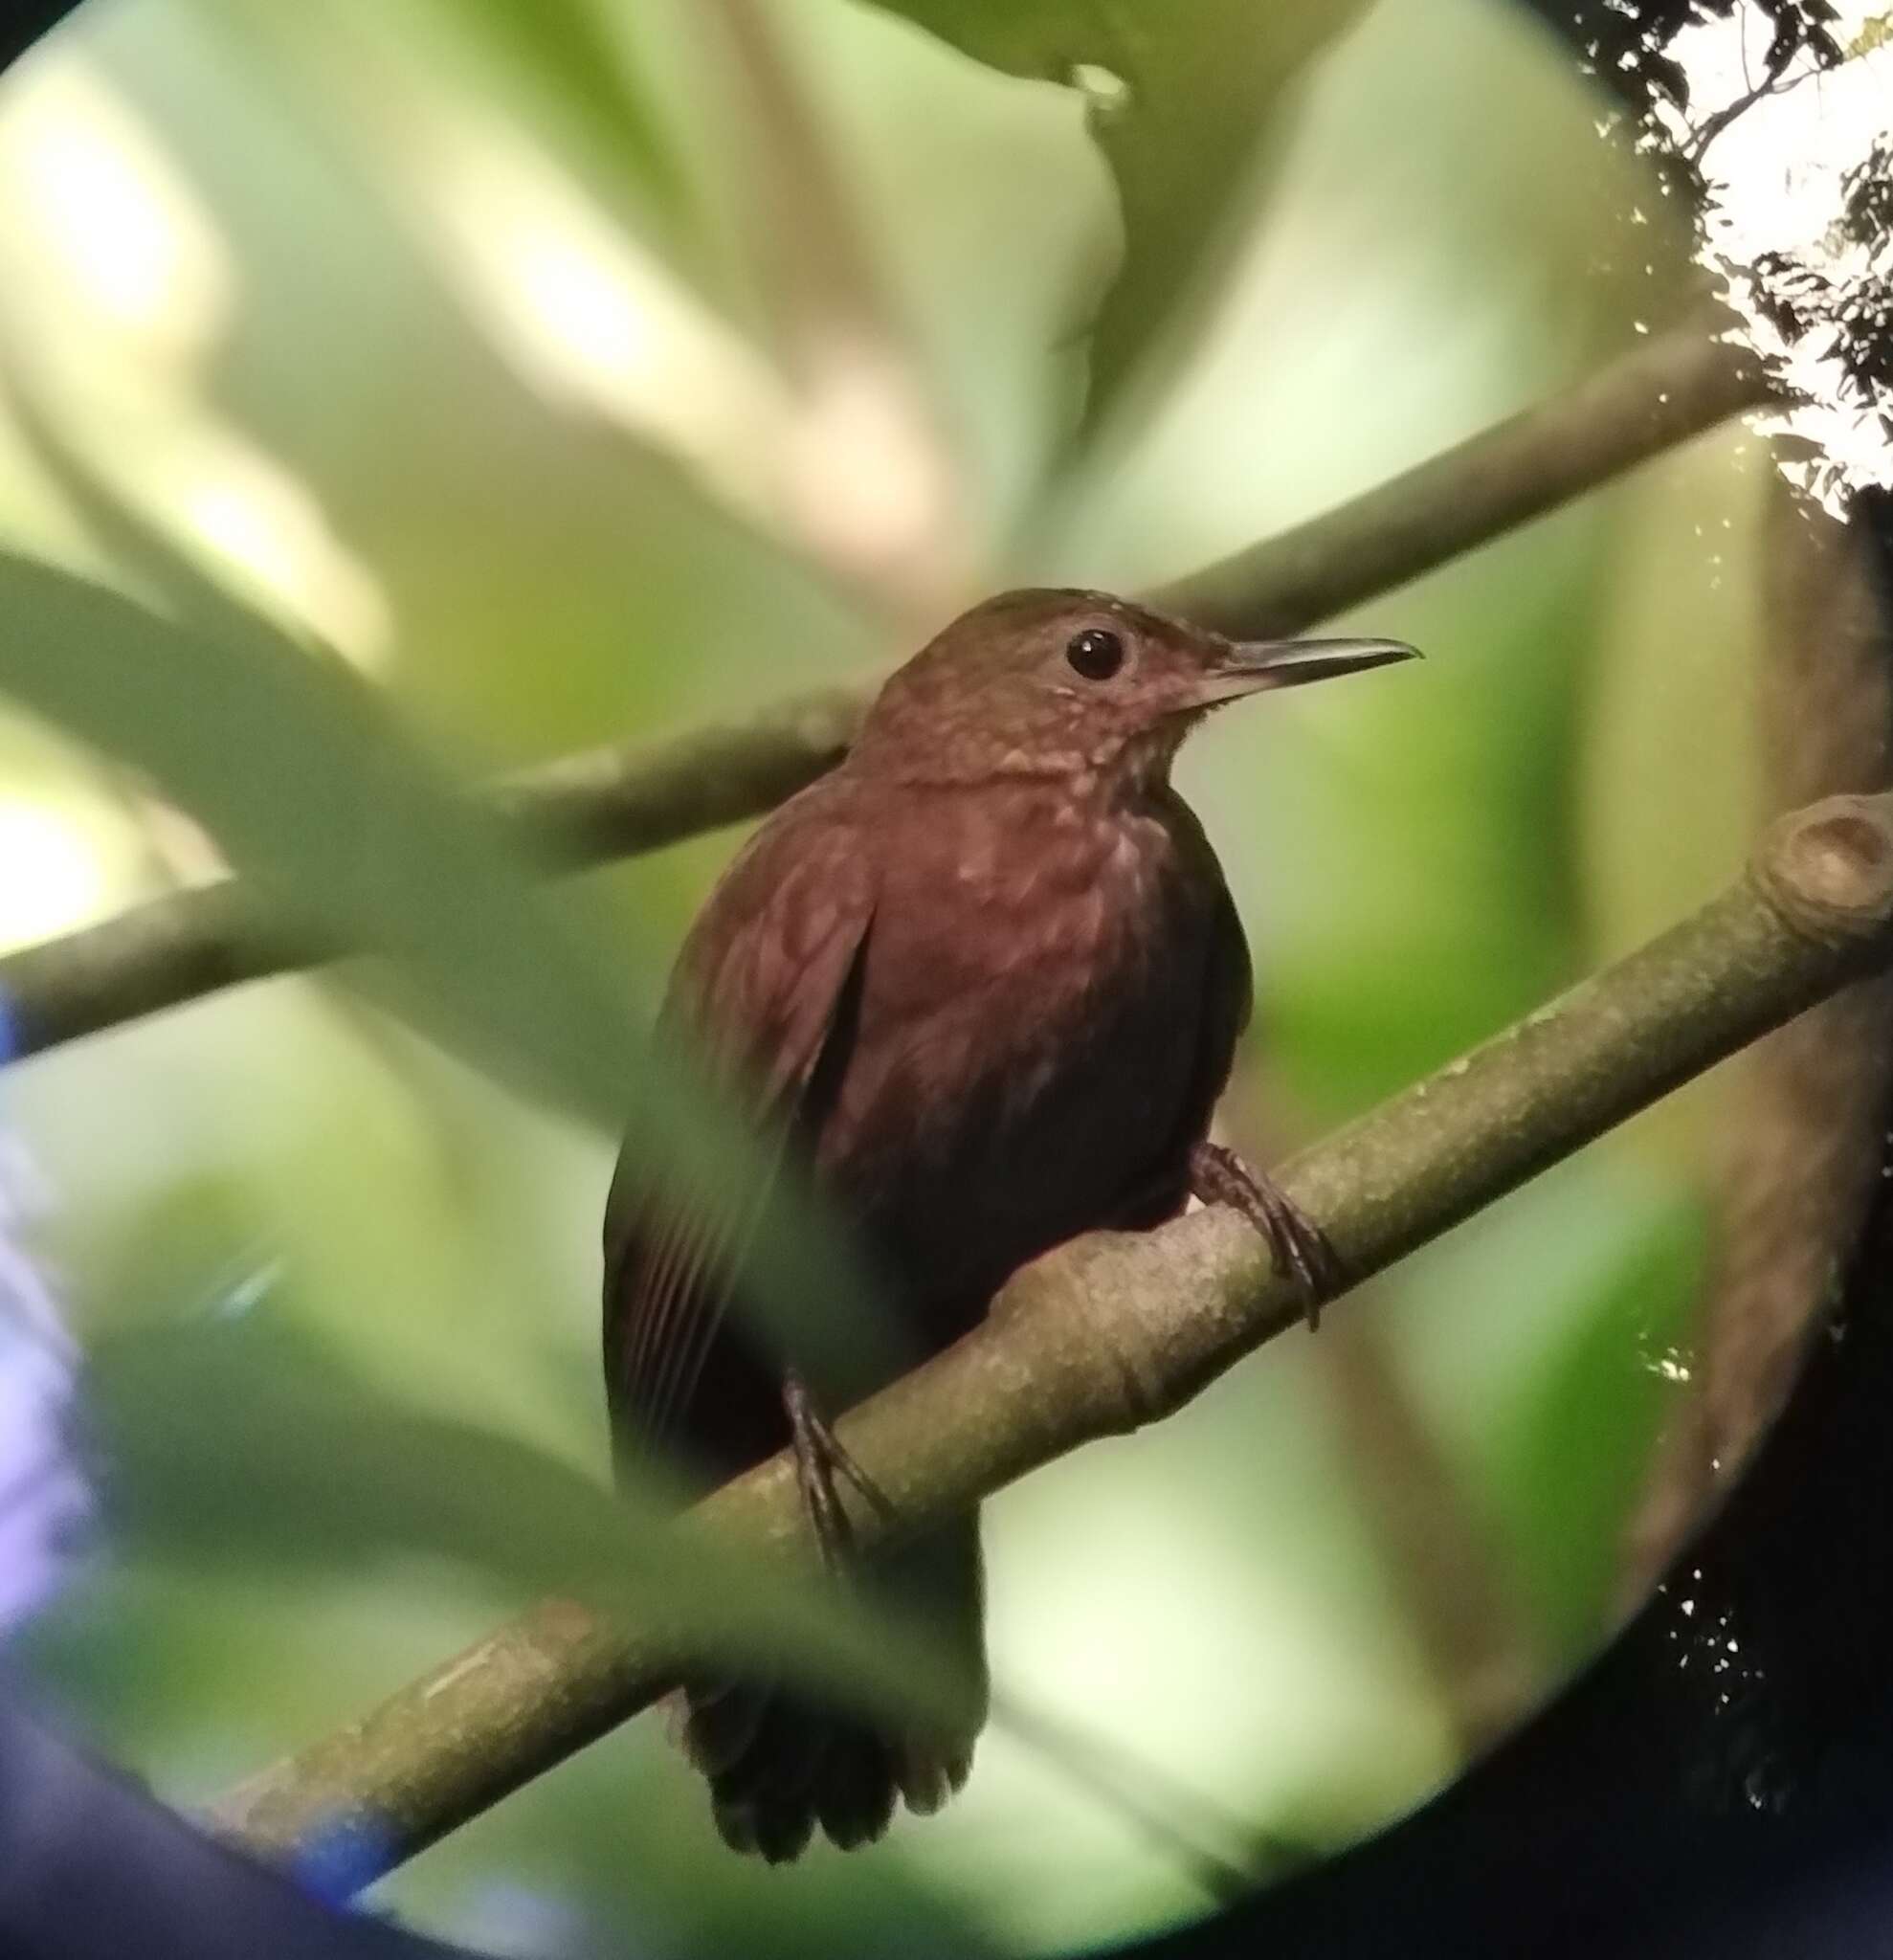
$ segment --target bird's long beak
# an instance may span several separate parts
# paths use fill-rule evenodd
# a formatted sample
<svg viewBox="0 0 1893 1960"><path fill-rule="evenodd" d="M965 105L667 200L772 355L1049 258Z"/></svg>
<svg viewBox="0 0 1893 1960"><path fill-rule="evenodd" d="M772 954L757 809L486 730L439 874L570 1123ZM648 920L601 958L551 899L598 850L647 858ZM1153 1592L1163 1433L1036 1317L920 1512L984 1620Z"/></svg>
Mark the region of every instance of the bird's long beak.
<svg viewBox="0 0 1893 1960"><path fill-rule="evenodd" d="M1421 657L1416 649L1405 642L1367 638L1333 638L1229 642L1220 659L1205 673L1192 704L1207 707L1258 691L1298 685Z"/></svg>

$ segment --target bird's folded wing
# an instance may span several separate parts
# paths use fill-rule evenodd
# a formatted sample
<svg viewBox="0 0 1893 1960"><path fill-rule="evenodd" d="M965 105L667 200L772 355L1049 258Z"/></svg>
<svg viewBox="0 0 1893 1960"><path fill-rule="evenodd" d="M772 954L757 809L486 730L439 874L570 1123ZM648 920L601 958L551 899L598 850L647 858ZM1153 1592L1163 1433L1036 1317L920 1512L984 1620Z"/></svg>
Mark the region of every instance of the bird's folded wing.
<svg viewBox="0 0 1893 1960"><path fill-rule="evenodd" d="M753 1107L779 1149L785 1137L815 1127L838 1080L852 1036L873 912L873 893L862 855L846 836L786 838L777 850L766 833L733 868L707 906L679 960L663 1021L693 1035L714 1076ZM628 1160L619 1163L606 1214L604 1332L608 1400L620 1452L660 1450L677 1441L768 1194L760 1189L711 1214L667 1189L659 1168Z"/></svg>

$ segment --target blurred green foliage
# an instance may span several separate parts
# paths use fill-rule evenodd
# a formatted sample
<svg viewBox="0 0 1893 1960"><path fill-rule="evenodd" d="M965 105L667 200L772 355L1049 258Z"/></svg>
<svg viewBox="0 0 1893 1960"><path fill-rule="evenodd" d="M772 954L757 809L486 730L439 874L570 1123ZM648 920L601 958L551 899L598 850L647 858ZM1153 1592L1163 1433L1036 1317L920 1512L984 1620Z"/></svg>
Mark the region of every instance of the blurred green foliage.
<svg viewBox="0 0 1893 1960"><path fill-rule="evenodd" d="M597 1556L605 1451L596 1369L596 1232L612 1141L596 1120L641 1073L638 1025L671 946L732 841L712 837L544 897L442 790L451 779L703 715L894 657L964 596L1027 577L1138 587L1317 512L1591 368L1676 302L1681 230L1554 47L1499 0L1193 0L1154 25L1095 0L93 0L72 29L0 81L0 608L1 944L41 937L231 860L266 872L293 903L410 953L400 992L328 977L253 987L10 1071L3 1109L58 1200L40 1236L98 1369L93 1428L113 1526L25 1649L50 1695L170 1796L188 1802L334 1724L482 1629L564 1556ZM1739 436L1718 436L1362 612L1434 656L1412 683L1271 702L1201 736L1180 772L1221 851L1258 952L1262 1012L1228 1112L1236 1138L1267 1156L1445 1058L1706 893L1737 857L1754 787L1744 712L1757 603L1739 546L1762 479ZM1320 1344L1290 1339L1155 1432L1064 1461L991 1506L994 1655L1000 1681L1263 1832L1325 1844L1370 1829L1454 1770L1460 1731L1363 1488L1370 1469L1342 1446ZM1363 1315L1374 1355L1463 1486L1469 1551L1515 1612L1526 1679L1548 1686L1608 1623L1616 1554L1708 1249L1707 1085L1410 1262ZM963 1801L870 1853L763 1873L717 1845L700 1793L649 1718L560 1769L390 1882L390 1904L476 1943L553 1953L597 1939L696 1950L1044 1949L1200 1908L1189 1872L1092 1790L996 1731ZM50 577L32 558L118 584L174 618Z"/></svg>
<svg viewBox="0 0 1893 1960"><path fill-rule="evenodd" d="M1260 10L1243 0L1191 0L1156 13L1077 0L880 0L973 57L1011 74L1072 85L1087 96L1091 132L1113 168L1123 234L1122 258L1090 324L1084 418L1097 425L1160 333L1199 319L1242 227L1227 222L1246 190L1253 200L1260 157L1270 138L1286 135L1279 101L1315 56L1362 14L1364 0L1303 0Z"/></svg>

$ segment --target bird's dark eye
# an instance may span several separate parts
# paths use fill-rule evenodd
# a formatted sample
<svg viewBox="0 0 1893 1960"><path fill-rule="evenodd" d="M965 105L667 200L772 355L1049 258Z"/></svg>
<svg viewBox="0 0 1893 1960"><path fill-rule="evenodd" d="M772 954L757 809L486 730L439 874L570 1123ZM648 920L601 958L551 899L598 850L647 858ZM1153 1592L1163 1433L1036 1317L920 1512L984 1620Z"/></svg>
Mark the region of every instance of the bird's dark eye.
<svg viewBox="0 0 1893 1960"><path fill-rule="evenodd" d="M1125 657L1125 646L1119 635L1105 628L1089 628L1079 633L1067 643L1066 657L1069 665L1082 677L1095 680L1108 679L1121 669Z"/></svg>

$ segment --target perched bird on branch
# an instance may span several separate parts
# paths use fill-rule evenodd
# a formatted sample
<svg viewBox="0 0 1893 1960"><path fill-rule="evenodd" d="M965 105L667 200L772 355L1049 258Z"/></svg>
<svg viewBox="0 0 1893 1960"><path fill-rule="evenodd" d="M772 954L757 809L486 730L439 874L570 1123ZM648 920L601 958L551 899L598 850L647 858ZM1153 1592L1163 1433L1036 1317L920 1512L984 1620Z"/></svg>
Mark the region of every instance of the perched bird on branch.
<svg viewBox="0 0 1893 1960"><path fill-rule="evenodd" d="M1013 1269L1080 1232L1153 1227L1197 1197L1245 1211L1314 1309L1343 1280L1324 1236L1269 1182L1208 1138L1252 997L1247 947L1214 852L1168 776L1181 741L1209 710L1238 698L1408 658L1413 649L1382 639L1235 642L1099 592L1031 589L991 598L951 624L887 681L845 762L781 808L736 856L687 937L663 1012L801 1160L855 1235L909 1361L939 1351L975 1325ZM664 1456L707 1488L791 1446L816 1538L832 1569L853 1568L839 1477L878 1499L824 1419L881 1381L819 1377L732 1303L746 1282L734 1234L705 1225L626 1153L605 1216L606 1387L620 1463ZM965 1781L982 1711L954 1732L890 1732L797 1686L745 1677L686 1687L681 1738L710 1785L716 1825L731 1847L791 1860L820 1828L844 1848L880 1837L898 1800L930 1813ZM982 1577L976 1516L869 1561L860 1576L956 1647L971 1681L984 1682Z"/></svg>

